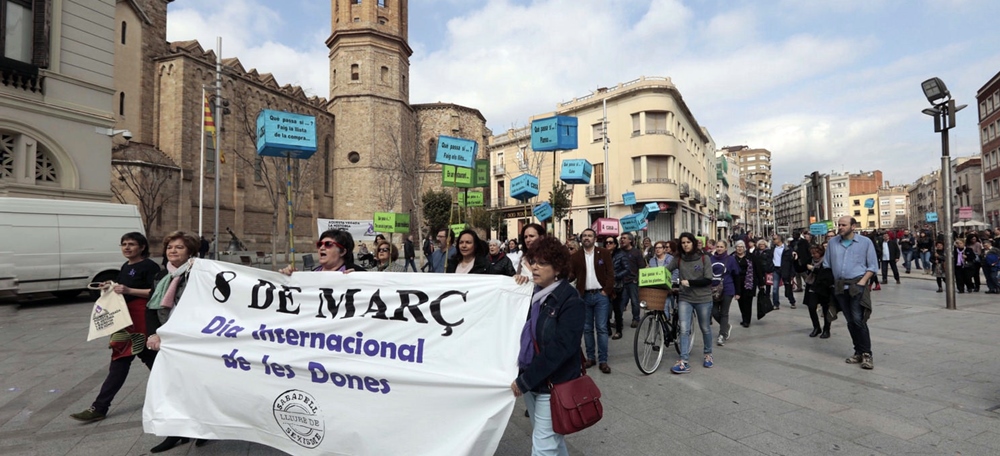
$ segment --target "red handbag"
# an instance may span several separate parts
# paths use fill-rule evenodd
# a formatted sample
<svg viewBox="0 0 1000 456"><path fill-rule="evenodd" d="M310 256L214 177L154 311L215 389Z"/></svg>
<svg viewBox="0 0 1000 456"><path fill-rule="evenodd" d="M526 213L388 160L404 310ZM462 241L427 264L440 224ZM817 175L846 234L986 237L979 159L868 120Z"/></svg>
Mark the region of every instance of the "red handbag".
<svg viewBox="0 0 1000 456"><path fill-rule="evenodd" d="M603 407L600 401L601 393L594 381L586 373L585 367L581 363L581 376L575 379L555 385L550 384L550 404L553 429L557 434L568 435L590 427L600 421L603 415ZM581 352L581 362L583 357Z"/></svg>

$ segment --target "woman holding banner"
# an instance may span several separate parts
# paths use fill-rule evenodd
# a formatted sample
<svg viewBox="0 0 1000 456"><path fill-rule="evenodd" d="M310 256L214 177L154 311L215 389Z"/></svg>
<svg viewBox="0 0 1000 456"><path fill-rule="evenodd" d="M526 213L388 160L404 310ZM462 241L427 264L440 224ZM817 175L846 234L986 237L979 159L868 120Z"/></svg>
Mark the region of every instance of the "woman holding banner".
<svg viewBox="0 0 1000 456"><path fill-rule="evenodd" d="M556 238L539 238L525 253L535 286L528 318L522 330L518 360L520 372L510 386L515 397L523 397L532 422L532 455L569 455L563 435L553 432L550 403L550 386L572 380L580 376L582 359L580 350L585 313L585 306L576 289L565 280L569 273L569 252Z"/></svg>
<svg viewBox="0 0 1000 456"><path fill-rule="evenodd" d="M312 271L343 272L363 271L366 270L354 264L353 250L355 245L352 235L347 231L338 229L325 231L317 242L318 265ZM280 270L281 274L290 275L296 271L293 263Z"/></svg>
<svg viewBox="0 0 1000 456"><path fill-rule="evenodd" d="M161 340L156 333L160 326L166 323L184 291L190 269L193 264L193 257L197 254L200 244L198 238L191 234L181 231L176 231L167 235L164 239L164 254L167 261L166 270L160 272L157 276L155 288L147 305L146 322L149 335L146 344L148 349L156 351L160 349ZM166 451L178 445L187 443L190 439L183 437L169 436L159 444L151 449L151 454ZM204 441L200 440L196 443L200 446Z"/></svg>
<svg viewBox="0 0 1000 456"><path fill-rule="evenodd" d="M454 256L450 258L447 264L446 273L469 274L485 274L489 273L490 263L487 257L485 243L481 241L476 232L471 229L465 229L459 234L457 242L457 252Z"/></svg>
<svg viewBox="0 0 1000 456"><path fill-rule="evenodd" d="M113 290L124 297L133 325L114 334L109 345L112 350L112 358L107 376L97 397L89 409L69 416L74 419L88 423L103 420L106 416L112 401L125 382L132 362L137 356L151 370L156 352L143 349L147 332L145 320L146 304L152 291L154 279L160 269L156 263L149 259L149 250L147 238L139 232L130 232L122 236L120 243L122 254L127 260L122 266Z"/></svg>

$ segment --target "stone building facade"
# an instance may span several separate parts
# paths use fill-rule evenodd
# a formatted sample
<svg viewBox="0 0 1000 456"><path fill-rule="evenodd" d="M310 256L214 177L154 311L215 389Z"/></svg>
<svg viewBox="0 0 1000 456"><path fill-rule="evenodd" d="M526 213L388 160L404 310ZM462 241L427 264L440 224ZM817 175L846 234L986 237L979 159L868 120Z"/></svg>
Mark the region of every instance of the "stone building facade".
<svg viewBox="0 0 1000 456"><path fill-rule="evenodd" d="M0 197L19 197L107 201L112 198L109 188L112 139L105 131L114 126L112 111L115 28L115 2L111 0L33 0L6 3L0 18L7 33L5 45L0 50Z"/></svg>
<svg viewBox="0 0 1000 456"><path fill-rule="evenodd" d="M440 181L440 168L430 160L432 141L442 134L476 140L483 150L488 131L480 111L448 103L413 105L409 103L409 57L412 53L407 42L408 1L372 2L333 0L331 18L329 99L307 95L300 87L279 84L271 74L243 67L238 58L222 58L222 86L223 112L213 112L221 152L219 214L220 249L226 250L227 227L251 250L287 251L286 160L257 157L255 119L262 108L316 116L317 151L309 160L292 160L294 222L296 251L310 251L318 233L316 218L371 220L373 212L386 211L410 213L414 230L420 227L421 194ZM148 175L165 176L146 181L167 183L159 201L146 202L133 192L119 191L122 200L157 207L150 231L153 240L174 229L198 231L200 190L204 184L204 213L200 227L205 234L214 230L215 148L207 139L203 174L201 161L203 90L208 85L208 96L213 97L216 74L216 53L195 41L166 42L167 0L130 0L117 2L115 35L122 37L116 47L115 100L120 104L115 127L133 130L133 141L115 147L115 183L131 170L145 168Z"/></svg>

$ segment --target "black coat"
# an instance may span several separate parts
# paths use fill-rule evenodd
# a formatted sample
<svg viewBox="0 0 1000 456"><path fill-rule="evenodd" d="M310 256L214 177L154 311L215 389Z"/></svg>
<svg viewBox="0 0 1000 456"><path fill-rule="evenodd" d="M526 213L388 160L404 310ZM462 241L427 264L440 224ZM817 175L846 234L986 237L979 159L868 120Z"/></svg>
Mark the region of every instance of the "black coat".
<svg viewBox="0 0 1000 456"><path fill-rule="evenodd" d="M404 242L404 259L408 260L415 258L415 254L413 241L407 238Z"/></svg>
<svg viewBox="0 0 1000 456"><path fill-rule="evenodd" d="M476 256L472 268L469 272L469 274L489 274L490 263L486 256ZM449 259L447 264L446 273L455 273L458 265L462 261L461 254L456 254Z"/></svg>
<svg viewBox="0 0 1000 456"><path fill-rule="evenodd" d="M895 240L890 240L886 241L882 239L875 239L874 246L876 251L876 255L879 261L883 261L883 244L888 242L889 249L890 261L894 262L900 258L900 248Z"/></svg>
<svg viewBox="0 0 1000 456"><path fill-rule="evenodd" d="M512 276L516 275L516 272L510 259L505 253L499 252L495 258L491 255L487 255L487 259L490 264L487 273L490 274Z"/></svg>
<svg viewBox="0 0 1000 456"><path fill-rule="evenodd" d="M559 384L580 377L582 364L581 346L585 316L585 304L576 290L564 279L540 306L534 339L538 348L530 365L519 374L515 381L522 392L531 391L546 394L550 392L548 383Z"/></svg>

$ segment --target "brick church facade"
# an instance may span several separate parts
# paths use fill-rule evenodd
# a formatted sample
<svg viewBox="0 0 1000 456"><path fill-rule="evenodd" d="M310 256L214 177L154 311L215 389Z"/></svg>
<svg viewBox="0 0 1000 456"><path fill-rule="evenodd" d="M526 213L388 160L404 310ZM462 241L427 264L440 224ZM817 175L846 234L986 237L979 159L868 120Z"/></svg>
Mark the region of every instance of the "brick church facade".
<svg viewBox="0 0 1000 456"><path fill-rule="evenodd" d="M316 218L371 220L373 211L410 212L415 235L420 224L421 195L428 189L440 188L441 170L430 158L439 134L477 140L482 152L490 134L479 110L448 103L411 104L409 98L409 58L412 52L407 42L407 1L376 2L332 1L332 32L326 43L330 51L329 98L307 96L300 87L280 84L270 73L245 68L237 57L222 58L222 98L227 107L214 115L219 131L219 148L226 162L219 167L219 243L224 251L229 238L227 227L245 243L247 250L287 251L287 160L256 157L255 118L262 108L316 116L318 151L309 160L292 160L295 250L308 252L317 235ZM137 204L149 224L152 244L176 228L198 232L200 183L204 183L202 230L210 240L214 227L215 183L215 152L209 140L202 174L201 149L204 86L214 95L216 53L195 41L166 42L167 0L123 0L117 2L114 86L115 129L128 129L134 134L130 142L116 137L112 157L112 189L120 201Z"/></svg>

